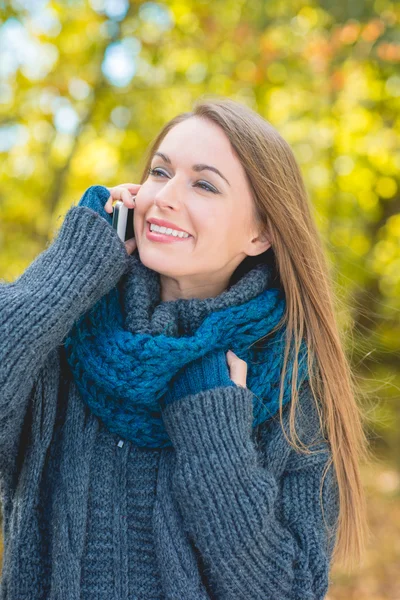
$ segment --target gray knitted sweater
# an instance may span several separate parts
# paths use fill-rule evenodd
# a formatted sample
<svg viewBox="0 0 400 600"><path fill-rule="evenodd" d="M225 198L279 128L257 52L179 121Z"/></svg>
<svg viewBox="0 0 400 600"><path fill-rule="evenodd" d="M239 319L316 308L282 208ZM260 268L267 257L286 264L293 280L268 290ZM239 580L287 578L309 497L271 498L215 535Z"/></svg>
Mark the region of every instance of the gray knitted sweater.
<svg viewBox="0 0 400 600"><path fill-rule="evenodd" d="M326 522L332 529L331 537L325 528L319 497L321 478L331 450L323 437L309 388L302 389L297 427L301 439L320 452L307 456L293 451L283 435L278 414L252 430L252 391L238 386L208 390L167 405L162 416L174 448L160 449L140 448L108 431L81 399L64 356L63 340L76 320L116 285L129 268L131 258L114 230L100 214L84 205L71 207L54 239L15 282L0 284L0 487L3 518L4 553L0 600L319 600L326 596L339 507L337 483L332 466L325 479L322 497ZM219 307L217 299L161 302L147 318L151 332L171 322L181 333L198 327L205 316ZM224 303L234 304L249 296L249 278L246 284L224 292ZM289 405L284 406L285 428L289 432Z"/></svg>

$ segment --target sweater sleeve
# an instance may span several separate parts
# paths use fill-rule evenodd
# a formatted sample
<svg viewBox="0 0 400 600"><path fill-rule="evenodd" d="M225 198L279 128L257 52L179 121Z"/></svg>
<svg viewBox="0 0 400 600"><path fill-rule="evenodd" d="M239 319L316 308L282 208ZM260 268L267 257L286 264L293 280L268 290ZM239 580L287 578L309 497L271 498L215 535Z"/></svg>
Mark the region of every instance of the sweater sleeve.
<svg viewBox="0 0 400 600"><path fill-rule="evenodd" d="M0 283L0 473L8 452L15 451L21 431L31 389L50 352L59 346L77 319L88 310L115 285L128 266L129 256L124 245L110 224L97 212L85 204L93 197L99 202L99 189L107 190L98 186L93 186L85 192L80 205L70 208L54 240L30 265L21 276L12 283ZM104 203L109 195L103 191Z"/></svg>
<svg viewBox="0 0 400 600"><path fill-rule="evenodd" d="M331 455L326 440L319 444L319 452L311 455L296 453L284 438L279 419L270 420L260 426L266 442L262 451L256 447L250 436L253 418L251 390L237 386L210 389L168 404L163 412L164 423L176 451L176 465L172 481L173 493L182 515L186 531L201 555L205 573L218 600L260 600L323 600L329 585L329 569L336 533L335 528L338 515L338 488L332 465L325 476L322 496L325 520L331 529L330 537L326 531L320 504L320 486L324 468ZM309 431L316 430L316 417L310 412L311 402L303 399L302 411ZM300 440L307 442L297 426ZM288 433L288 409L285 426Z"/></svg>

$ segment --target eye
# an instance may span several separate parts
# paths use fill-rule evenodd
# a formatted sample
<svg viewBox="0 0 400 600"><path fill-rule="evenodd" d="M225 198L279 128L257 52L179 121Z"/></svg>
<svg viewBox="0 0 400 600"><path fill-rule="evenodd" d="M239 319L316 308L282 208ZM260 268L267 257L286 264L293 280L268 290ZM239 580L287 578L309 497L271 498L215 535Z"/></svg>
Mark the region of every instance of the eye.
<svg viewBox="0 0 400 600"><path fill-rule="evenodd" d="M207 183L203 182L198 182L195 184L199 186L199 187L203 186L202 189L204 189L213 193L218 193L215 189L211 188Z"/></svg>
<svg viewBox="0 0 400 600"><path fill-rule="evenodd" d="M214 188L209 185L208 183L204 182L196 182L195 186L196 185L200 187L206 191L208 191L215 194L219 194L220 192ZM148 171L149 174L155 177L162 175L166 176L165 172L164 172L157 168L155 169L149 168Z"/></svg>
<svg viewBox="0 0 400 600"><path fill-rule="evenodd" d="M164 174L166 174L157 169L148 168L150 169L148 171L150 175L156 176L161 173Z"/></svg>

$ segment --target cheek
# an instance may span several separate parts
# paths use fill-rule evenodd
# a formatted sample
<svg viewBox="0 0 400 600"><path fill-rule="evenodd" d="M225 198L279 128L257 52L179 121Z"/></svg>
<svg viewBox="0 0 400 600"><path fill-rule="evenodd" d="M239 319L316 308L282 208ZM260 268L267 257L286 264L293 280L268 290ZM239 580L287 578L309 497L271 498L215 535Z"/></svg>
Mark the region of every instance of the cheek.
<svg viewBox="0 0 400 600"><path fill-rule="evenodd" d="M136 196L136 201L138 205L145 205L147 201L148 202L149 202L150 194L149 187L148 189L148 184L145 182L140 189Z"/></svg>
<svg viewBox="0 0 400 600"><path fill-rule="evenodd" d="M224 251L233 246L234 241L233 239L237 233L235 223L232 223L232 215L227 212L225 207L221 206L213 206L209 203L201 207L197 205L195 210L191 210L189 219L198 238L198 243L205 244L203 248L204 252L218 252L220 248Z"/></svg>
<svg viewBox="0 0 400 600"><path fill-rule="evenodd" d="M208 241L214 252L226 257L234 254L242 248L243 242L246 236L245 231L245 224L243 220L241 224L240 219L226 219L226 214L224 218L222 217L214 221L212 232L208 237Z"/></svg>
<svg viewBox="0 0 400 600"><path fill-rule="evenodd" d="M208 253L211 253L222 256L232 247L234 243L233 239L234 237L228 224L220 219L214 219L209 221L206 228L203 229L203 237L199 231L199 240L203 239Z"/></svg>
<svg viewBox="0 0 400 600"><path fill-rule="evenodd" d="M134 211L135 219L137 223L142 222L150 214L150 210L153 203L151 194L147 190L142 187L138 193L136 197L136 207Z"/></svg>

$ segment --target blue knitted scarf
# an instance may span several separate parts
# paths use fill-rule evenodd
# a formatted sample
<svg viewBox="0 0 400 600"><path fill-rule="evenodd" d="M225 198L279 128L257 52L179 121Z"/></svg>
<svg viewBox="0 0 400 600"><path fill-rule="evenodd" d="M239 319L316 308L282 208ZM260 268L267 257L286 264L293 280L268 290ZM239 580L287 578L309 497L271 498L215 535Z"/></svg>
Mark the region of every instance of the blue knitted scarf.
<svg viewBox="0 0 400 600"><path fill-rule="evenodd" d="M268 286L270 267L266 264L258 264L221 296L230 299L224 308L209 312L197 327L187 335L171 330L168 322L156 335L150 326L151 315L160 301L159 274L142 265L137 249L132 256L129 271L111 291L103 297L75 323L64 342L67 358L80 394L93 413L99 417L108 429L142 447L163 448L172 445L163 423L160 401L173 377L189 363L215 350L231 350L248 364L247 386L253 393L253 428L275 414L279 408L280 377L282 372L286 329L282 326L277 332L256 344L260 339L268 335L284 315L285 301L282 290ZM308 378L306 349L303 341L299 356L298 389L303 381ZM246 301L242 301L251 282L259 277L268 287ZM284 389L283 405L291 400L292 361L289 360ZM179 299L162 305L197 301L192 299ZM140 328L135 320L136 313L140 313ZM128 301L129 293L134 300L135 309Z"/></svg>

